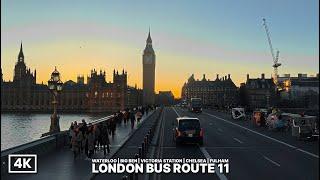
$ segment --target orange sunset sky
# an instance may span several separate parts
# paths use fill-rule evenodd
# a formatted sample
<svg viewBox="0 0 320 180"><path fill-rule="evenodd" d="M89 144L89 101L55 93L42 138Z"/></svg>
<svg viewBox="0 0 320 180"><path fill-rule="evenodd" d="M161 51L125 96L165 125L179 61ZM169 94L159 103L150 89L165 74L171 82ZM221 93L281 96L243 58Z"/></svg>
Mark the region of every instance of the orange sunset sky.
<svg viewBox="0 0 320 180"><path fill-rule="evenodd" d="M181 96L181 88L191 74L195 74L195 78L202 79L202 75L206 73L206 78L214 80L217 74L224 76L229 74L237 86L246 79L247 72L252 77L260 77L260 73L265 73L267 78L272 76L272 60L262 22L263 17L267 18L275 48L280 50L280 61L282 65L279 69L279 75L289 73L295 76L299 73L307 73L312 76L319 72L319 64L318 21L319 13L317 1L299 2L292 2L289 6L283 2L269 1L263 6L259 3L252 2L250 7L233 2L217 3L210 1L204 4L193 0L183 4L175 1L171 3L142 1L125 3L116 1L112 3L80 1L76 4L63 1L1 1L1 64L4 81L12 80L14 66L17 60L21 40L23 44L26 65L32 70L37 69L37 83L47 82L55 66L60 71L63 81L72 80L76 81L77 74L87 76L93 68L106 71L107 81L112 81L113 68L120 71L124 68L128 73L128 85L142 87L142 55L150 26L153 45L156 55L156 91L163 90L171 90L176 98Z"/></svg>

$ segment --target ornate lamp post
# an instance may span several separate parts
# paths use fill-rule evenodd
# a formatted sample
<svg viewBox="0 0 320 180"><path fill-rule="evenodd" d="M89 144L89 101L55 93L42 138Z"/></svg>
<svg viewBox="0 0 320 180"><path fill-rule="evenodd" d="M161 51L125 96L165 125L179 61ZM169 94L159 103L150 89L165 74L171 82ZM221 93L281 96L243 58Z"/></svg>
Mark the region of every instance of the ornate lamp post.
<svg viewBox="0 0 320 180"><path fill-rule="evenodd" d="M58 105L57 98L58 94L61 92L63 83L60 79L60 75L55 66L55 70L52 72L51 77L48 81L48 87L50 91L53 95L53 99L52 104L53 104L54 112L51 116L51 122L49 134L55 133L60 131L59 120L60 117L57 114L57 103Z"/></svg>

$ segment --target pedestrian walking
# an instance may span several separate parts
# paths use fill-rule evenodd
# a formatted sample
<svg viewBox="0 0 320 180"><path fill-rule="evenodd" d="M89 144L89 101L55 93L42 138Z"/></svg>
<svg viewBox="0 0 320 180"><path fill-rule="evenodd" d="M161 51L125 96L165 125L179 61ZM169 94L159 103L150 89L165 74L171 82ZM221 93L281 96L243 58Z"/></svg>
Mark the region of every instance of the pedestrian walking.
<svg viewBox="0 0 320 180"><path fill-rule="evenodd" d="M74 129L74 131L71 142L72 142L72 150L74 155L74 159L76 159L78 156L80 152L80 145L81 139L80 135L81 136L79 131L78 129Z"/></svg>
<svg viewBox="0 0 320 180"><path fill-rule="evenodd" d="M116 118L114 117L110 119L110 124L111 128L110 126L111 132L112 137L114 137L116 129L116 123L117 125L116 120Z"/></svg>
<svg viewBox="0 0 320 180"><path fill-rule="evenodd" d="M73 125L75 130L76 128L77 130L78 126L77 121L74 121Z"/></svg>
<svg viewBox="0 0 320 180"><path fill-rule="evenodd" d="M140 123L141 117L142 119L142 114L140 110L138 110L136 114L137 123Z"/></svg>
<svg viewBox="0 0 320 180"><path fill-rule="evenodd" d="M101 125L97 124L95 125L94 125L93 129L95 136L95 141L94 146L95 144L95 150L98 149L100 149L100 142L101 138L100 140L101 135L100 128L99 126Z"/></svg>
<svg viewBox="0 0 320 180"><path fill-rule="evenodd" d="M131 128L132 130L134 128L135 118L135 116L134 111L131 111L130 114Z"/></svg>
<svg viewBox="0 0 320 180"><path fill-rule="evenodd" d="M88 152L88 157L89 159L93 157L92 156L94 153L95 136L93 129L93 126L88 126L91 128L88 128L87 136Z"/></svg>
<svg viewBox="0 0 320 180"><path fill-rule="evenodd" d="M101 130L101 136L100 134L101 138L100 145L102 146L104 154L105 157L106 155L106 145L107 147L107 152L110 153L110 148L109 143L110 145L109 137L108 128L106 123L103 123L100 130Z"/></svg>
<svg viewBox="0 0 320 180"><path fill-rule="evenodd" d="M124 124L127 124L129 117L129 113L127 109L126 109L124 113Z"/></svg>
<svg viewBox="0 0 320 180"><path fill-rule="evenodd" d="M69 129L69 141L70 143L69 148L72 148L72 140L71 142L73 135L74 137L73 133L74 135L74 124L72 121Z"/></svg>

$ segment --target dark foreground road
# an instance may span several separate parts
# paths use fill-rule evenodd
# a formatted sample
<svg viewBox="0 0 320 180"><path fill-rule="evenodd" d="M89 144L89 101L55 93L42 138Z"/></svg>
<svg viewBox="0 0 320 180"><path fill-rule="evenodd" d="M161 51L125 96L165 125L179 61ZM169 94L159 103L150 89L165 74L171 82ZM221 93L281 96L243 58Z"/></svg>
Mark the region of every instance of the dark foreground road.
<svg viewBox="0 0 320 180"><path fill-rule="evenodd" d="M206 158L229 159L230 171L228 174L164 174L153 176L149 179L177 180L180 179L186 180L191 179L221 179L270 180L283 179L296 180L319 180L319 157L318 152L319 148L318 141L312 142L298 142L284 132L284 134L256 129L249 126L247 122L236 122L225 115L211 111L207 111L200 114L191 113L183 109L176 107L164 108L162 121L159 121L163 123L159 134L159 141L160 145L155 153L155 157L166 158ZM178 116L187 116L199 118L205 133L204 143L203 147L192 145L188 145L176 147L173 140L172 123Z"/></svg>

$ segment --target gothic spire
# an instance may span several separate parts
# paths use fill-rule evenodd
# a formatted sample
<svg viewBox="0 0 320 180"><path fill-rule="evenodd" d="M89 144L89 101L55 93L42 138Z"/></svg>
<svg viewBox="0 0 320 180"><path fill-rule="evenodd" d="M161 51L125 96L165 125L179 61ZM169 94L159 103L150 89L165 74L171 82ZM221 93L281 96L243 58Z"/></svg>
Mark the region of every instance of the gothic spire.
<svg viewBox="0 0 320 180"><path fill-rule="evenodd" d="M147 43L152 43L152 41L150 33L150 28L149 26L149 31L147 41Z"/></svg>
<svg viewBox="0 0 320 180"><path fill-rule="evenodd" d="M23 51L22 42L21 40L20 51L18 57L18 61L24 61L24 56Z"/></svg>

